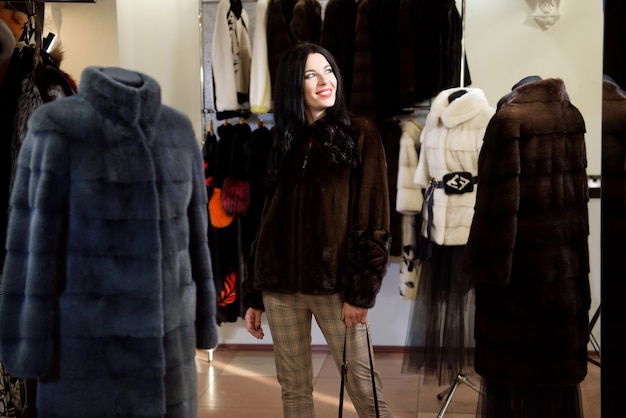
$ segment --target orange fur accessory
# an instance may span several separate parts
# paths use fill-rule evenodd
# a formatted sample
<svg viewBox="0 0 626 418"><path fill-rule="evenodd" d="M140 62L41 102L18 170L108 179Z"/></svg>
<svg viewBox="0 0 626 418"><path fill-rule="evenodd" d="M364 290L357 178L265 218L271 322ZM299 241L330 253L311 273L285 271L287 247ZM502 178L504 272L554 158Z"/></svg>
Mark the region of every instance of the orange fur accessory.
<svg viewBox="0 0 626 418"><path fill-rule="evenodd" d="M220 197L221 195L221 188L214 188L213 192L208 204L208 208L211 225L216 228L224 228L228 226L233 222L234 216L230 215L225 211Z"/></svg>

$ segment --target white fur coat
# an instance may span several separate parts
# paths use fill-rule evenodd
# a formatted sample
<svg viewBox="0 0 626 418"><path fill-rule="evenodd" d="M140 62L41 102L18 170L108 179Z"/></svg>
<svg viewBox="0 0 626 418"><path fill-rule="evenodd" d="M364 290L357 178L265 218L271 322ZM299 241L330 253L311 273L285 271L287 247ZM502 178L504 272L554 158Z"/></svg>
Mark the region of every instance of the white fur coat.
<svg viewBox="0 0 626 418"><path fill-rule="evenodd" d="M421 144L420 157L414 179L415 184L426 189L433 178L440 182L445 174L458 171L470 172L473 176L477 176L478 158L486 128L495 111L489 104L483 91L477 88L463 88L468 92L449 103L449 95L461 88L450 88L439 93L433 102L420 138ZM442 188L435 189L433 195L433 217L430 232L430 240L440 245L466 245L474 212L476 193L476 186L473 191L463 194L446 194ZM422 236L428 237L428 210L423 210Z"/></svg>

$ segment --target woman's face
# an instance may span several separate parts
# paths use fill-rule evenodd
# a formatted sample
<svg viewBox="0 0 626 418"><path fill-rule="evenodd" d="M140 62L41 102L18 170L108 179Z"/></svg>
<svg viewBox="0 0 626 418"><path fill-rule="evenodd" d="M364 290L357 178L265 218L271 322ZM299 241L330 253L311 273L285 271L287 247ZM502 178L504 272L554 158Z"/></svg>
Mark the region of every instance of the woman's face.
<svg viewBox="0 0 626 418"><path fill-rule="evenodd" d="M330 64L322 54L318 53L313 53L308 56L305 66L304 73L304 83L303 92L306 118L309 125L321 117L327 108L332 107L335 103L336 95L337 79Z"/></svg>

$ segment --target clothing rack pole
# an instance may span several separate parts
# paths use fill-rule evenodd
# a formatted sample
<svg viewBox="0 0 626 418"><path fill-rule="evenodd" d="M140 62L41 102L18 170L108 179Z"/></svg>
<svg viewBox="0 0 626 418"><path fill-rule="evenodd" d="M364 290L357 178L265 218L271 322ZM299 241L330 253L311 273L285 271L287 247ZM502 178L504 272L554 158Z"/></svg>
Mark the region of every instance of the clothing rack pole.
<svg viewBox="0 0 626 418"><path fill-rule="evenodd" d="M465 0L462 0L461 13L461 38L460 45L461 43L460 54L460 87L465 87L465 27Z"/></svg>

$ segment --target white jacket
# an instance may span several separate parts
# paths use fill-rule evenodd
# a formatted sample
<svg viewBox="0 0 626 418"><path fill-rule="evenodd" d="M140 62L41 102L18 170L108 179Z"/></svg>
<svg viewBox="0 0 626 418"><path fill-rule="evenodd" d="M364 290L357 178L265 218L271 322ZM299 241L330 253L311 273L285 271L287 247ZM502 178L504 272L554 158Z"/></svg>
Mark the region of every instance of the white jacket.
<svg viewBox="0 0 626 418"><path fill-rule="evenodd" d="M432 178L441 182L445 174L461 171L470 172L472 176L477 176L478 158L486 128L495 111L489 104L483 91L476 88L455 88L441 91L433 102L420 138L421 144L419 160L413 183L427 190ZM440 245L466 245L473 217L477 184L472 192L461 194L446 194L443 188L435 188L432 195L433 213L430 231L430 240ZM427 199L424 204L421 232L423 236L429 237L428 230L429 215L427 210L428 204ZM465 90L468 92L449 103L449 95L458 90Z"/></svg>
<svg viewBox="0 0 626 418"><path fill-rule="evenodd" d="M250 98L251 112L255 114L264 114L270 111L272 102L271 85L268 61L267 34L267 24L268 0L258 0L256 6L256 17L253 38L253 44L250 83Z"/></svg>
<svg viewBox="0 0 626 418"><path fill-rule="evenodd" d="M231 10L230 0L220 0L217 7L214 31L212 41L212 69L215 88L214 94L216 112L241 109L243 104L248 103L250 82L251 62L251 50L248 32L248 16L246 10L242 9L239 20Z"/></svg>
<svg viewBox="0 0 626 418"><path fill-rule="evenodd" d="M412 181L418 164L419 141L423 126L420 122L411 119L400 123L401 131L397 179L396 211L404 215L415 215L422 211L423 198L422 189Z"/></svg>

